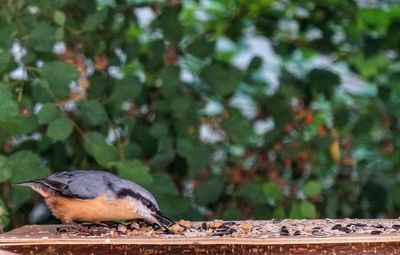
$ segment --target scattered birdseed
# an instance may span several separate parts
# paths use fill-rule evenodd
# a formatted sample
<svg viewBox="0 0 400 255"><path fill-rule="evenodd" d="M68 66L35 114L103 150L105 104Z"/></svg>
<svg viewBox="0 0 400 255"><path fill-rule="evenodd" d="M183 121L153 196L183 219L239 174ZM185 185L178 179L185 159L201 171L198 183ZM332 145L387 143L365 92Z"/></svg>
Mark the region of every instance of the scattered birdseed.
<svg viewBox="0 0 400 255"><path fill-rule="evenodd" d="M275 237L284 237L288 236L299 237L310 237L323 238L331 236L344 236L349 234L368 235L375 235L398 234L400 229L400 220L370 220L366 221L353 219L334 220L333 219L308 221L304 220L288 220L252 221L240 221L238 222L217 220L210 222L194 222L183 220L178 221L175 225L169 227L170 233L159 227L149 225L145 222L135 222L104 224L87 224L65 225L57 227L55 233L45 232L41 232L43 236L47 236L50 238L55 235L64 238L71 237L96 238L100 237L105 238L124 238L142 236L166 238L189 237L197 238L202 237L231 237L240 238L247 237L265 239Z"/></svg>
<svg viewBox="0 0 400 255"><path fill-rule="evenodd" d="M330 229L335 230L339 230L339 231L343 228L341 224L337 224L335 225Z"/></svg>
<svg viewBox="0 0 400 255"><path fill-rule="evenodd" d="M323 232L321 231L323 230L317 229L316 229L312 231L312 235L314 236L321 237L327 236L327 234Z"/></svg>
<svg viewBox="0 0 400 255"><path fill-rule="evenodd" d="M216 220L212 221L209 225L209 227L214 228L218 228L222 226L224 222L222 221L224 220Z"/></svg>
<svg viewBox="0 0 400 255"><path fill-rule="evenodd" d="M178 224L175 224L170 227L169 228L170 231L174 234L182 233L185 230L183 226L182 228L182 226Z"/></svg>
<svg viewBox="0 0 400 255"><path fill-rule="evenodd" d="M398 230L400 230L400 224L395 224L391 226L393 227L391 228Z"/></svg>
<svg viewBox="0 0 400 255"><path fill-rule="evenodd" d="M189 221L181 219L181 220L177 222L178 224L187 228L188 228L192 227L192 223Z"/></svg>
<svg viewBox="0 0 400 255"><path fill-rule="evenodd" d="M301 235L301 231L297 230L293 233L294 236L298 236Z"/></svg>
<svg viewBox="0 0 400 255"><path fill-rule="evenodd" d="M280 230L280 235L283 236L289 236L290 234L288 230L287 226L282 226Z"/></svg>
<svg viewBox="0 0 400 255"><path fill-rule="evenodd" d="M246 222L241 223L239 226L243 231L247 233L251 231L253 228L253 224L249 222L246 221Z"/></svg>

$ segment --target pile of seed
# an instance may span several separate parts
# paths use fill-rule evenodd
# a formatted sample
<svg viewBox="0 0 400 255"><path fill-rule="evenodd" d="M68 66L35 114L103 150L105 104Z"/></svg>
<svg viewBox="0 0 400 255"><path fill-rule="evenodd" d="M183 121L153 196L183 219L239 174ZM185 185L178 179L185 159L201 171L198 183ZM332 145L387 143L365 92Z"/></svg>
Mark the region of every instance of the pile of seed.
<svg viewBox="0 0 400 255"><path fill-rule="evenodd" d="M367 221L350 219L336 220L327 219L310 221L302 220L281 220L259 221L241 221L237 222L217 220L209 222L192 222L184 220L180 220L174 225L169 227L169 234L164 230L150 226L143 222L137 222L106 224L84 224L60 227L56 230L63 237L75 236L82 237L111 237L109 238L136 236L149 236L167 238L184 237L247 237L264 239L275 237L301 236L318 237L340 236L354 234L377 235L382 235L396 233L400 233L400 220L377 220Z"/></svg>

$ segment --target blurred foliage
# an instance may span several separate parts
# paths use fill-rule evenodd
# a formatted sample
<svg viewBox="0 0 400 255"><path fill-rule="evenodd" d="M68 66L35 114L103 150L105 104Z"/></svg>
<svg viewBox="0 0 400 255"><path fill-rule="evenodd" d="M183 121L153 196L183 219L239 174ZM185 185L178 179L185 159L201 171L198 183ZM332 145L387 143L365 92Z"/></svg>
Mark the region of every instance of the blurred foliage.
<svg viewBox="0 0 400 255"><path fill-rule="evenodd" d="M171 217L196 220L213 218L244 219L339 217L395 217L400 211L399 157L395 153L400 147L399 125L400 107L400 7L394 1L332 0L327 1L241 0L180 0L154 1L148 0L46 1L15 0L0 3L0 175L2 199L0 203L0 226L9 228L32 222L48 222L53 220L50 216L38 217L41 199L26 188L11 186L14 182L47 176L51 171L82 169L105 169L137 182L153 192L164 212Z"/></svg>

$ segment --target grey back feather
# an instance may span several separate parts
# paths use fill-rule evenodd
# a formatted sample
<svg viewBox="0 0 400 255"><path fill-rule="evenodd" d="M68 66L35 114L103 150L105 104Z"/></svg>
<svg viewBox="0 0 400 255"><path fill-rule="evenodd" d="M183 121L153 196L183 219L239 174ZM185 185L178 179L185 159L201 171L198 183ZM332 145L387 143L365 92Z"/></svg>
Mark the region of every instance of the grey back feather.
<svg viewBox="0 0 400 255"><path fill-rule="evenodd" d="M56 190L66 196L87 199L95 198L101 194L105 194L111 196L117 196L123 189L128 189L148 200L158 208L157 202L151 193L136 183L122 179L108 172L95 170L78 170L76 171L55 173L42 180L51 188Z"/></svg>

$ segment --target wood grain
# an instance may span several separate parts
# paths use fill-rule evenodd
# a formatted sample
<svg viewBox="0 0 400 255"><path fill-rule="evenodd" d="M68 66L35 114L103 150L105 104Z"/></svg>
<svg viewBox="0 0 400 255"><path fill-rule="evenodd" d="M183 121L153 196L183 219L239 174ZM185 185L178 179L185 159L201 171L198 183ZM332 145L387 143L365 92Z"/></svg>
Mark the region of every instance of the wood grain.
<svg viewBox="0 0 400 255"><path fill-rule="evenodd" d="M400 232L379 235L363 234L350 234L325 237L303 236L279 236L268 238L260 238L256 236L248 237L244 236L236 237L193 237L179 236L171 237L167 235L150 236L142 235L115 238L95 237L79 237L63 236L57 233L56 228L62 225L32 225L19 228L4 234L0 235L0 254L111 254L115 255L124 254L400 254ZM362 220L369 224L375 224L377 220ZM389 225L399 221L397 220L384 220ZM317 220L304 222L312 227ZM272 224L269 220L264 224Z"/></svg>

